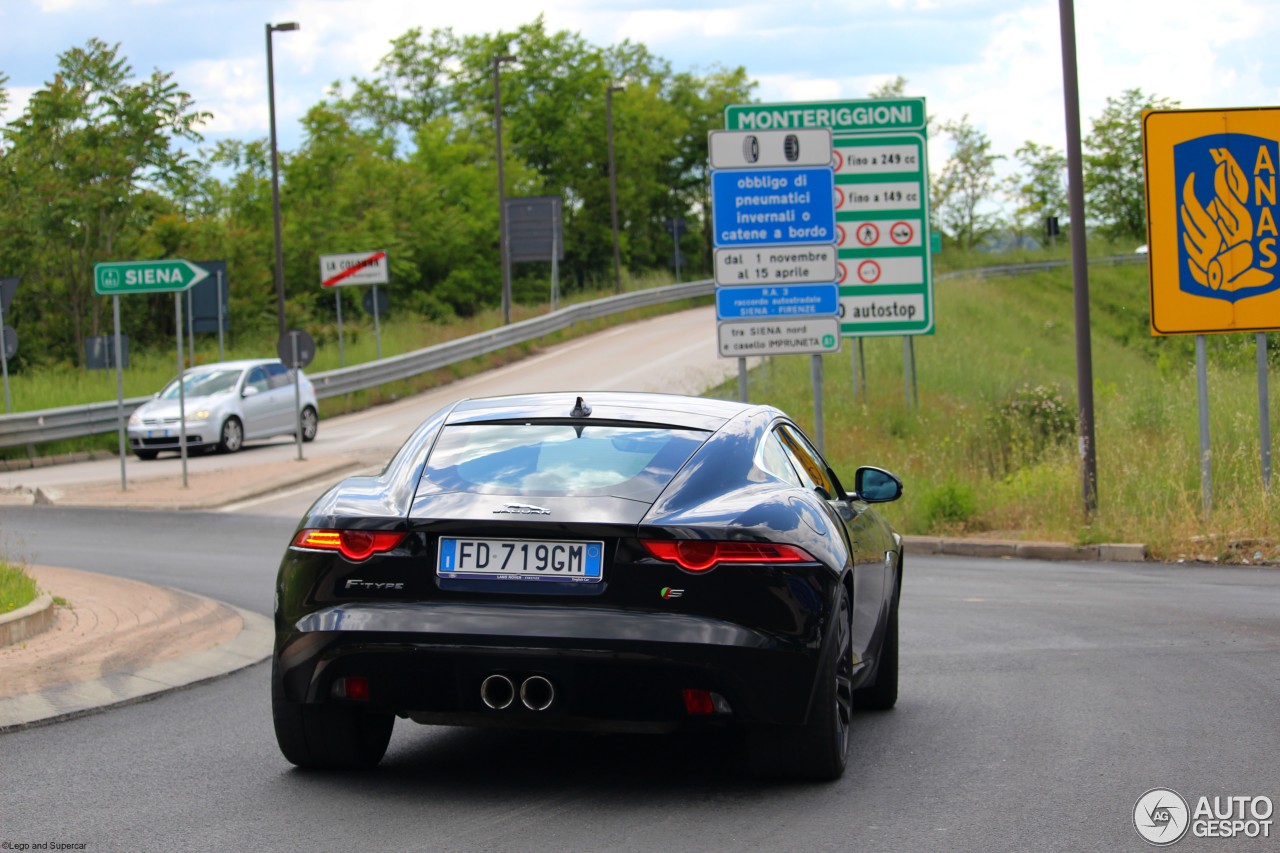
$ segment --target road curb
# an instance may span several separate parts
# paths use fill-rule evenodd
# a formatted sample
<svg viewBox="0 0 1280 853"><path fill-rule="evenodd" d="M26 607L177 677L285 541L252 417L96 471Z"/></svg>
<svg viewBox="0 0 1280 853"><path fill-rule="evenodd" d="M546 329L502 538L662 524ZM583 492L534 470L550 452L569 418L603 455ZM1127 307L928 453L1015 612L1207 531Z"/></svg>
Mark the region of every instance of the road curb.
<svg viewBox="0 0 1280 853"><path fill-rule="evenodd" d="M43 592L33 601L23 607L9 613L0 615L0 647L25 641L49 629L53 624L53 597Z"/></svg>
<svg viewBox="0 0 1280 853"><path fill-rule="evenodd" d="M278 461L246 470L222 468L189 472L188 486L182 487L180 475L128 482L129 488L122 491L118 482L76 487L68 490L36 488L31 503L68 507L98 507L176 510L215 510L225 505L264 496L286 489L337 478L364 467L365 463L356 456L346 455L334 458Z"/></svg>
<svg viewBox="0 0 1280 853"><path fill-rule="evenodd" d="M1108 562L1145 562L1148 548L1142 543L1111 543L1095 545L1077 546L1065 543L1010 540L958 538L919 536L903 536L903 542L907 553L913 554L962 556L984 558L1014 558L1034 560Z"/></svg>
<svg viewBox="0 0 1280 853"><path fill-rule="evenodd" d="M170 692L219 679L261 662L271 655L275 629L270 618L230 605L222 604L237 613L242 621L242 629L232 640L209 649L178 659L151 665L134 671L115 673L95 680L63 685L32 694L0 699L0 733L37 727L153 699Z"/></svg>

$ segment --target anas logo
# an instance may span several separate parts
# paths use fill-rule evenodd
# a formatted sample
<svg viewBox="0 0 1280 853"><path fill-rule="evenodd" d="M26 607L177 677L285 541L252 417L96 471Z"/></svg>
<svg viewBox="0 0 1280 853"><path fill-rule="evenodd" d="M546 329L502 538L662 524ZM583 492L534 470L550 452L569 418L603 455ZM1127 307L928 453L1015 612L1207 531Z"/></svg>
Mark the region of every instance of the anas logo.
<svg viewBox="0 0 1280 853"><path fill-rule="evenodd" d="M1192 139L1174 146L1174 165L1179 197L1180 289L1187 293L1231 302L1279 290L1277 263L1277 165L1280 161L1280 144L1275 140L1246 134L1224 133Z"/></svg>

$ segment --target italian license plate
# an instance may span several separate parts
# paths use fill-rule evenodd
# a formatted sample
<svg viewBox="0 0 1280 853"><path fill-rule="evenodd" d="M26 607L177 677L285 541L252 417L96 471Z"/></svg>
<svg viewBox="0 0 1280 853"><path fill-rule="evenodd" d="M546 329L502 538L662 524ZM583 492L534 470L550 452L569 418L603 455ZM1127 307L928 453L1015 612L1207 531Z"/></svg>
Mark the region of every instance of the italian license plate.
<svg viewBox="0 0 1280 853"><path fill-rule="evenodd" d="M482 578L527 581L544 581L598 582L602 580L603 542L490 539L469 539L441 537L437 569L438 576L446 578Z"/></svg>

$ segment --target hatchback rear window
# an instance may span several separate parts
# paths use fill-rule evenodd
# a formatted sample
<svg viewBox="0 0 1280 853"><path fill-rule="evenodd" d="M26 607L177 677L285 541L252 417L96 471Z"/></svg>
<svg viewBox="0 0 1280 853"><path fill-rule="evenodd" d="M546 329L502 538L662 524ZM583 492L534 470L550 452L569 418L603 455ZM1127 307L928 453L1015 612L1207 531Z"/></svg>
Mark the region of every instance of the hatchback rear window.
<svg viewBox="0 0 1280 853"><path fill-rule="evenodd" d="M461 492L523 496L614 496L653 501L709 434L700 430L624 425L539 424L517 423L446 425L427 461L423 476L424 492Z"/></svg>

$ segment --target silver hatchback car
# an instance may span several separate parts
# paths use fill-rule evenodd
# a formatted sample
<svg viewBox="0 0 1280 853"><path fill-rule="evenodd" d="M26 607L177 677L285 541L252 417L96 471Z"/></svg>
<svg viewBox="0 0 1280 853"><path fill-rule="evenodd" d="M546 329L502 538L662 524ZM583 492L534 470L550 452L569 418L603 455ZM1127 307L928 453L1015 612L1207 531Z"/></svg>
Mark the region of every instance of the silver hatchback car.
<svg viewBox="0 0 1280 853"><path fill-rule="evenodd" d="M315 438L318 426L318 405L312 382L299 370L299 389L300 409L295 409L295 391L292 371L277 359L253 359L203 365L189 369L183 375L186 441L189 450L205 449L228 453L237 452L246 440L297 434L300 420L302 439L309 442ZM131 449L142 460L154 459L161 451L180 451L179 385L175 379L152 399L135 410L129 419L127 431Z"/></svg>

